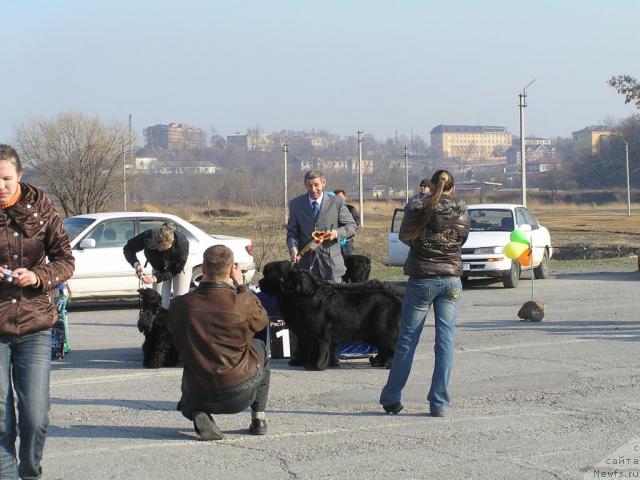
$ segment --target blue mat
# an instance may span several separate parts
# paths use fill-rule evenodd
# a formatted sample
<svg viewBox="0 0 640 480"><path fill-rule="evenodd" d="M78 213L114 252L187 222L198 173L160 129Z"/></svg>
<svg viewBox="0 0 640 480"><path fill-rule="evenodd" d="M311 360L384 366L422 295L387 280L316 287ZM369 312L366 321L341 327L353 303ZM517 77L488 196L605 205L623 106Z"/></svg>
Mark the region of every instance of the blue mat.
<svg viewBox="0 0 640 480"><path fill-rule="evenodd" d="M378 353L376 348L361 341L355 341L355 342L344 344L340 347L338 354L340 358L366 358Z"/></svg>

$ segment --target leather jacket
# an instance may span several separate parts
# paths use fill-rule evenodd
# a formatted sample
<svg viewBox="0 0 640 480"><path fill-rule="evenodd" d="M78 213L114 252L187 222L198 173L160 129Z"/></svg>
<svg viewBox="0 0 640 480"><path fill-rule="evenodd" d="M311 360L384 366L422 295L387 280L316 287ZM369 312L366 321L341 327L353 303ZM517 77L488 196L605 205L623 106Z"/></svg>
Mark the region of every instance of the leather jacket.
<svg viewBox="0 0 640 480"><path fill-rule="evenodd" d="M43 191L27 183L21 183L21 198L16 204L5 209L0 209L0 265L7 265L10 270L22 267L34 272L40 280L39 287L22 287L4 282L0 282L0 335L21 335L50 328L57 319L56 308L51 297L51 290L62 284L72 276L75 264L70 247L70 243L59 214L55 211L53 203Z"/></svg>
<svg viewBox="0 0 640 480"><path fill-rule="evenodd" d="M461 257L461 247L468 237L470 221L465 202L445 195L436 207L419 237L413 240L407 238L406 226L420 216L429 197L416 194L405 207L405 214L399 233L399 237L402 242L411 247L404 268L405 275L418 278L434 276L461 276L463 272Z"/></svg>
<svg viewBox="0 0 640 480"><path fill-rule="evenodd" d="M241 390L255 385L262 376L262 361L252 344L254 334L264 329L268 323L267 313L258 299L247 287L241 286L237 289L223 282L202 281L195 291L178 297L172 301L169 312L169 325L172 331L174 344L184 362L183 383L189 393L189 397L195 401L211 401L229 397Z"/></svg>

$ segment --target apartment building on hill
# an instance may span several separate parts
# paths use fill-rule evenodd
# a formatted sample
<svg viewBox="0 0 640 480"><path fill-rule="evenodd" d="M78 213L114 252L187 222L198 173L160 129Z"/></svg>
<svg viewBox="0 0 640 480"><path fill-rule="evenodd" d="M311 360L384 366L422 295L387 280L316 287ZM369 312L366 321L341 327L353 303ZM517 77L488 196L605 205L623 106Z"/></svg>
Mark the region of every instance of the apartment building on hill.
<svg viewBox="0 0 640 480"><path fill-rule="evenodd" d="M572 132L572 136L575 149L578 155L593 154L597 152L601 144L606 141L609 136L617 134L604 126L599 125L595 126L589 126L577 131Z"/></svg>
<svg viewBox="0 0 640 480"><path fill-rule="evenodd" d="M167 125L161 124L148 127L143 130L145 143L145 147L150 149L167 150L171 150L191 148L202 148L206 146L206 140L205 133L202 129L188 126L189 125L178 123L171 123Z"/></svg>
<svg viewBox="0 0 640 480"><path fill-rule="evenodd" d="M430 131L432 151L441 159L448 158L459 158L470 164L479 163L504 162L506 150L512 146L512 134L504 127L494 126L437 125Z"/></svg>

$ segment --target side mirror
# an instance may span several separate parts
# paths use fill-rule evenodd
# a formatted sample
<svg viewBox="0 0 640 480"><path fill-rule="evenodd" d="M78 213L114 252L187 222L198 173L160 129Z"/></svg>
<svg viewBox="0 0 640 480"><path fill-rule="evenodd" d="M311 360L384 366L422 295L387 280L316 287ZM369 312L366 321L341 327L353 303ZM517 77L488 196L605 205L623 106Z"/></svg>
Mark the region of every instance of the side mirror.
<svg viewBox="0 0 640 480"><path fill-rule="evenodd" d="M80 242L79 247L80 249L95 248L96 246L96 240L92 238L85 238Z"/></svg>
<svg viewBox="0 0 640 480"><path fill-rule="evenodd" d="M532 229L531 225L527 224L523 224L516 227L520 230L524 232L531 232L532 230Z"/></svg>

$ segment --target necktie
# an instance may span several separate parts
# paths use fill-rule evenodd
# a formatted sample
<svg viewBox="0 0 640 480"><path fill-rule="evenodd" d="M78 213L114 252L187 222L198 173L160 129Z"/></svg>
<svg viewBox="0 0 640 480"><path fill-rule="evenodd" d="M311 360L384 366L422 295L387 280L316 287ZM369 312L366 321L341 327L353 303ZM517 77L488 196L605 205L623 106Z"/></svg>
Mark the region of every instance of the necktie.
<svg viewBox="0 0 640 480"><path fill-rule="evenodd" d="M317 217L319 213L319 206L317 201L313 201L312 204L312 209L315 217Z"/></svg>

